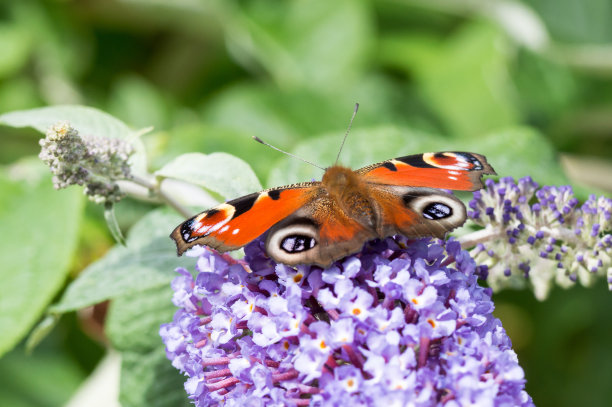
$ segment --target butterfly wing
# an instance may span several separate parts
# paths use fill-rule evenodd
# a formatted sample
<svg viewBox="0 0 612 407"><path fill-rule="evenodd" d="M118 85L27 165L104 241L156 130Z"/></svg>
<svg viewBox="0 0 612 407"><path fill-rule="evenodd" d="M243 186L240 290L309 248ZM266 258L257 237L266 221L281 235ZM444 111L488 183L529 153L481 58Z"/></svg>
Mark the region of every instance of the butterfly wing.
<svg viewBox="0 0 612 407"><path fill-rule="evenodd" d="M320 187L320 182L308 182L271 189L251 194L226 202L193 217L176 227L170 236L176 243L179 256L194 245L205 245L222 252L235 250L247 244L261 235L272 226L297 210L311 200L313 196Z"/></svg>
<svg viewBox="0 0 612 407"><path fill-rule="evenodd" d="M333 261L360 250L366 241L378 237L374 230L363 225L340 209L338 204L322 187L318 192L317 196L303 207L271 228L267 236L266 245L266 251L275 261L290 265L303 264L314 264L327 268Z"/></svg>
<svg viewBox="0 0 612 407"><path fill-rule="evenodd" d="M356 173L362 175L367 182L377 184L396 185L416 187L430 187L444 189L473 191L483 188L481 177L485 174L496 174L483 155L464 152L439 152L437 153L427 153L396 158L358 169Z"/></svg>
<svg viewBox="0 0 612 407"><path fill-rule="evenodd" d="M379 231L380 237L384 237L397 234L415 238L432 236L440 238L444 237L446 233L462 225L466 219L466 209L463 203L456 197L439 189L419 187L411 187L391 185L371 185L371 193L377 197L376 201L381 221L379 225Z"/></svg>
<svg viewBox="0 0 612 407"><path fill-rule="evenodd" d="M454 196L439 189L390 185L370 184L368 188L368 194L373 197L378 221L376 227L370 227L359 222L353 217L346 214L330 196L323 192L304 206L272 227L267 235L266 248L268 255L278 262L291 265L302 264L316 264L322 267L328 267L332 262L352 253L358 252L366 241L398 234L413 238L431 236L443 238L446 233L463 224L466 218L466 209L462 202Z"/></svg>

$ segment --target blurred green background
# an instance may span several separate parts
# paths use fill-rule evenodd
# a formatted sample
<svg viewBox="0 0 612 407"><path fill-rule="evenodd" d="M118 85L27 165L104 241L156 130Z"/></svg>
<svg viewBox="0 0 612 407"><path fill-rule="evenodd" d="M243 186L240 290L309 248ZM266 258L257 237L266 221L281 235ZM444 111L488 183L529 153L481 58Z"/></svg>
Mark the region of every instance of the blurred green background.
<svg viewBox="0 0 612 407"><path fill-rule="evenodd" d="M536 0L514 1L474 0L295 0L291 1L185 0L5 0L0 3L0 113L59 104L83 104L104 110L136 129L155 126L144 138L152 171L181 153L224 151L240 157L251 165L265 187L320 177L320 171L250 141L254 135L324 166L332 162L356 101L361 105L341 161L356 167L387 158L432 150L459 149L486 154L500 176L531 176L542 184L573 184L582 199L590 192L612 194L612 3L608 0ZM603 282L591 288L555 289L547 302L537 302L530 291L495 293L496 313L510 334L527 378L527 389L537 406L610 406L612 359L612 296ZM50 335L28 356L22 345L0 358L0 406L58 406L66 403L104 354L106 346L101 326L105 309L65 315ZM114 245L98 207L87 203L77 226L76 243L68 249L71 278ZM3 180L12 178L39 151L37 131L0 126L0 159ZM120 224L125 231L154 206L128 199L117 207ZM19 224L30 225L41 206L9 213L15 205L2 204L0 216L20 215ZM2 200L12 195L17 205L28 196L27 185L20 189L2 186ZM11 240L11 230L4 230L0 246Z"/></svg>

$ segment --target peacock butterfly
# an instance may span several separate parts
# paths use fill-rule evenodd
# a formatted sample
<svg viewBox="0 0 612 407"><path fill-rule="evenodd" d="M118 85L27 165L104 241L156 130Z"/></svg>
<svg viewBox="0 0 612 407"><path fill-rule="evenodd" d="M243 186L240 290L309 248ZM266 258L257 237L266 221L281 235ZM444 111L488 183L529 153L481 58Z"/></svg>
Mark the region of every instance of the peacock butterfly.
<svg viewBox="0 0 612 407"><path fill-rule="evenodd" d="M265 190L229 201L192 217L175 228L170 237L176 242L178 255L195 245L205 245L222 252L234 250L242 247L268 231L265 247L268 255L275 261L289 265L312 264L327 267L336 260L360 250L366 241L398 234L413 237L435 236L441 238L448 232L463 224L466 218L466 208L460 200L442 189L473 191L482 188L482 174L496 174L483 155L464 152L439 152L406 156L385 161L354 170L337 165L326 168L321 182L305 182Z"/></svg>

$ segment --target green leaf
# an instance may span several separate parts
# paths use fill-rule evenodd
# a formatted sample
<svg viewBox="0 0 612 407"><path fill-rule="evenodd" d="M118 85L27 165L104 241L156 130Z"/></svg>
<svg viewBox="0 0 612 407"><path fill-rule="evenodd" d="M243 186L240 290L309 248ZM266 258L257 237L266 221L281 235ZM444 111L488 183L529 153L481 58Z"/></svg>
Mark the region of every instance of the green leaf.
<svg viewBox="0 0 612 407"><path fill-rule="evenodd" d="M0 83L0 111L6 111L31 108L38 106L42 103L40 97L37 93L36 85L35 81L25 76L14 77L7 81ZM13 159L16 155L12 155Z"/></svg>
<svg viewBox="0 0 612 407"><path fill-rule="evenodd" d="M254 83L241 83L224 90L207 103L203 113L203 120L212 127L204 129L200 134L192 135L192 140L185 141L190 145L198 142L202 145L207 145L209 138L215 140L226 135L216 136L216 132L233 130L240 133L243 137L256 136L278 147L286 149L299 138L307 138L327 131L337 131L339 140L345 131L355 103L362 102L355 121L356 127L367 125L379 125L391 123L409 124L415 119L405 119L411 116L418 116L418 120L423 120L423 116L409 99L408 90L399 86L397 82L382 75L373 75L361 77L358 84L353 85L350 90L330 97L323 91L318 91L310 88L284 89L268 84ZM247 138L237 141L228 152L234 153L248 147ZM263 148L255 143L257 156L265 152ZM173 136L181 138L176 131L172 131ZM201 149L196 151L210 152L215 150Z"/></svg>
<svg viewBox="0 0 612 407"><path fill-rule="evenodd" d="M607 0L591 0L579 2L571 0L527 0L526 3L530 4L545 22L552 36L557 40L564 41L570 43L609 44L612 39L612 28L610 24L610 16L612 12L612 4Z"/></svg>
<svg viewBox="0 0 612 407"><path fill-rule="evenodd" d="M307 2L296 1L286 2L264 1L245 4L241 10L227 10L223 17L232 51L238 60L247 65L252 65L253 59L267 70L279 86L287 88L305 86L326 90L344 88L356 82L365 69L367 58L371 51L374 32L374 21L365 1L347 0L328 1L324 0L312 0Z"/></svg>
<svg viewBox="0 0 612 407"><path fill-rule="evenodd" d="M519 55L513 78L522 111L533 121L537 123L545 123L563 116L568 110L576 107L571 105L576 104L578 97L578 80L572 73L569 68L544 56L524 50ZM558 144L564 140L553 140Z"/></svg>
<svg viewBox="0 0 612 407"><path fill-rule="evenodd" d="M26 174L29 178L20 180L11 179L3 171L0 175L0 223L4 232L0 239L0 256L2 263L0 270L0 324L0 355L14 346L27 333L40 317L43 311L62 286L68 274L70 263L76 247L78 228L83 205L83 196L76 188L59 192L54 190L49 176L38 178L31 172ZM36 163L36 172L44 171L42 164Z"/></svg>
<svg viewBox="0 0 612 407"><path fill-rule="evenodd" d="M60 121L68 120L83 136L107 137L128 139L132 135L132 131L122 122L110 115L94 108L84 106L72 105L47 107L18 111L11 112L0 115L0 124L15 127L31 127L44 134L50 126Z"/></svg>
<svg viewBox="0 0 612 407"><path fill-rule="evenodd" d="M65 405L81 383L85 378L85 374L77 361L70 358L60 351L37 351L35 355L26 355L21 348L2 356L0 363L0 376L2 380L0 384L0 405L15 407L53 407Z"/></svg>
<svg viewBox="0 0 612 407"><path fill-rule="evenodd" d="M16 24L1 23L0 26L0 49L2 53L2 58L0 58L0 78L5 78L19 71L27 63L29 55L31 51L33 42L30 33L25 30L23 26Z"/></svg>
<svg viewBox="0 0 612 407"><path fill-rule="evenodd" d="M390 37L384 39L382 57L389 62L415 75L418 86L431 109L437 112L446 125L449 133L466 137L478 137L484 133L514 125L519 120L507 69L510 59L510 44L499 28L482 22L474 22L468 24L453 36L448 36L445 42L433 39L408 36Z"/></svg>
<svg viewBox="0 0 612 407"><path fill-rule="evenodd" d="M188 399L183 386L186 379L174 368L166 357L164 349L162 345L149 353L129 352L122 352L122 363L119 401L123 407L176 407L192 405Z"/></svg>
<svg viewBox="0 0 612 407"><path fill-rule="evenodd" d="M120 118L134 127L146 127L153 126L156 128L163 128L167 126L168 110L166 101L160 91L150 83L137 76L130 76L120 78L114 83L109 103L109 112Z"/></svg>
<svg viewBox="0 0 612 407"><path fill-rule="evenodd" d="M157 287L132 295L117 297L111 303L106 323L105 331L115 349L143 352L161 347L162 343L159 334L160 325L172 321L173 316L177 309L171 301L173 294L170 284L163 286Z"/></svg>
<svg viewBox="0 0 612 407"><path fill-rule="evenodd" d="M262 188L256 176L248 164L236 157L225 153L214 153L207 155L199 153L188 153L178 157L154 173L159 178L171 178L184 181L204 187L221 195L227 199L236 197L261 190Z"/></svg>
<svg viewBox="0 0 612 407"><path fill-rule="evenodd" d="M203 118L205 122L214 126L240 132L245 134L258 136L272 144L286 146L295 141L298 136L295 126L291 122L287 114L281 114L284 110L282 106L286 106L297 98L295 97L283 97L283 92L269 86L246 84L239 84L226 89L210 101L204 109ZM307 117L311 110L307 110L302 113ZM234 146L234 148L241 148L243 142ZM207 135L203 134L199 136L203 138ZM244 144L248 143L245 138Z"/></svg>
<svg viewBox="0 0 612 407"><path fill-rule="evenodd" d="M146 215L136 224L131 229L127 239L127 247L115 246L101 259L87 267L78 277L75 281L70 284L59 302L50 308L50 312L68 312L112 298L127 295L132 295L156 287L168 285L175 275L174 271L175 267L183 267L195 263L193 259L184 257L178 258L174 244L168 235L183 219L179 216L164 210L156 210Z"/></svg>
<svg viewBox="0 0 612 407"><path fill-rule="evenodd" d="M133 131L124 123L110 115L94 108L75 105L63 105L10 112L0 115L0 124L12 127L31 127L44 134L50 126L60 121L69 121L72 127L78 130L79 134L83 136L89 136L111 138L120 138L130 142L134 147L136 152L131 158L133 173L138 174L146 174L146 158L144 146L137 137L138 133Z"/></svg>

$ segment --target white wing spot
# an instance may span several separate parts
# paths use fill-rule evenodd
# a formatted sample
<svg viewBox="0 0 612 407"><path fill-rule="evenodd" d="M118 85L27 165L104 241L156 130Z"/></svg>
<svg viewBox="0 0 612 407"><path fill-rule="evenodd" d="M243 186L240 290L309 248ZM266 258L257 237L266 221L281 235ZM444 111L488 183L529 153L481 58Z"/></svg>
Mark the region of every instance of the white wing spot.
<svg viewBox="0 0 612 407"><path fill-rule="evenodd" d="M205 225L198 221L197 226L193 227L192 228L196 234L203 234L207 232L207 230L211 227Z"/></svg>
<svg viewBox="0 0 612 407"><path fill-rule="evenodd" d="M234 229L232 232L232 234L235 235L238 233L239 233L240 229L238 228Z"/></svg>
<svg viewBox="0 0 612 407"><path fill-rule="evenodd" d="M448 176L449 179L454 180L458 180L458 178L454 176Z"/></svg>
<svg viewBox="0 0 612 407"><path fill-rule="evenodd" d="M224 227L219 230L219 233L223 233L227 231L229 229L229 225L225 225Z"/></svg>
<svg viewBox="0 0 612 407"><path fill-rule="evenodd" d="M218 231L220 229L228 222L229 222L230 218L226 218L226 219L212 226L207 232L205 236L206 236L213 233Z"/></svg>

